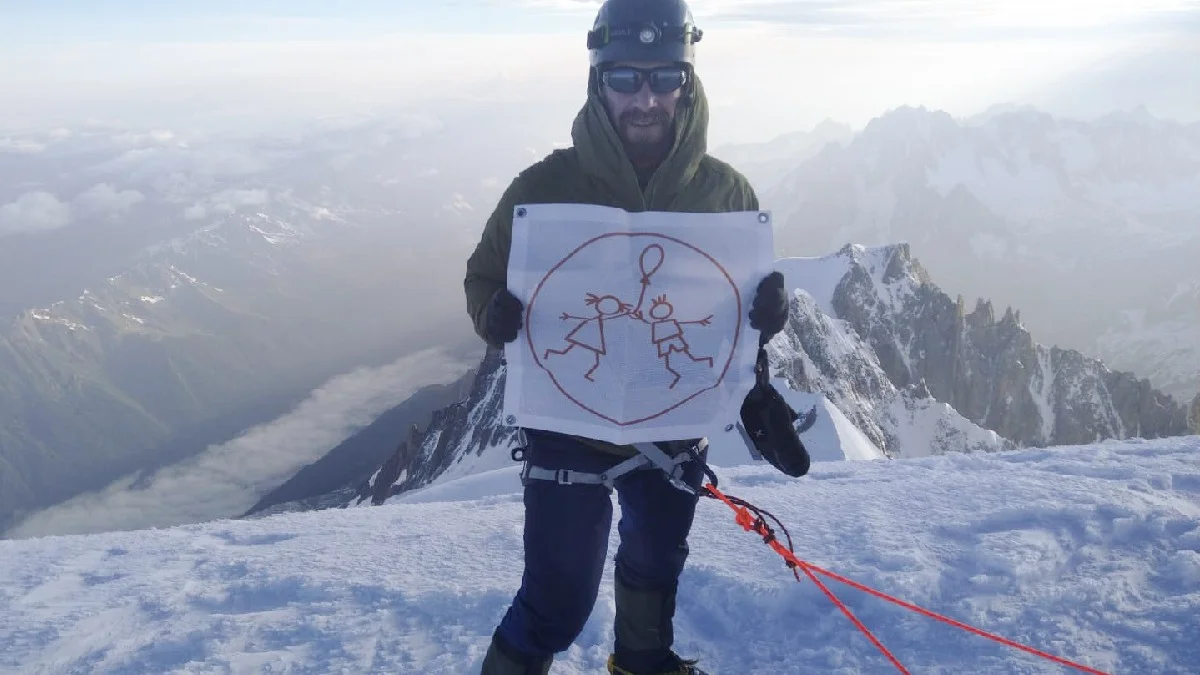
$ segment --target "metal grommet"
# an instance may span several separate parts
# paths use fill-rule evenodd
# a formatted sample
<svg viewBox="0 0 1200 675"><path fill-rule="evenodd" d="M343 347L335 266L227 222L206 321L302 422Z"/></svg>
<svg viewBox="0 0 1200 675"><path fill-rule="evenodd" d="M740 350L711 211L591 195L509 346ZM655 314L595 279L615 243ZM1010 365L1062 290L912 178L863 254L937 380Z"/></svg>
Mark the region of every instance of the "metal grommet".
<svg viewBox="0 0 1200 675"><path fill-rule="evenodd" d="M759 222L764 223L769 222L770 218L769 214L765 212L760 212L758 216Z"/></svg>
<svg viewBox="0 0 1200 675"><path fill-rule="evenodd" d="M525 207L521 207L517 209L516 214L519 217L524 217L527 215L527 211Z"/></svg>
<svg viewBox="0 0 1200 675"><path fill-rule="evenodd" d="M509 414L505 419L507 425L513 425L516 423L516 419L515 415Z"/></svg>

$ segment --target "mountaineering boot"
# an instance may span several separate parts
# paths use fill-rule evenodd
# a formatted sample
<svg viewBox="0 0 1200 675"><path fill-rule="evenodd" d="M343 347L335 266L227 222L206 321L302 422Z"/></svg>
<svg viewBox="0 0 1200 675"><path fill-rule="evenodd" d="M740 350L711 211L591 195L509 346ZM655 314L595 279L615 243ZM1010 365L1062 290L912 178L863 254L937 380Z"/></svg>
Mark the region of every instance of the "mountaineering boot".
<svg viewBox="0 0 1200 675"><path fill-rule="evenodd" d="M670 649L673 643L673 620L675 609L676 587L658 590L637 590L625 583L618 572L614 579L614 594L616 613L614 621L615 651L608 660L608 673L615 675L707 675L695 666L696 661L682 659Z"/></svg>
<svg viewBox="0 0 1200 675"><path fill-rule="evenodd" d="M665 662L652 671L636 671L626 670L617 664L615 654L611 655L607 663L607 670L612 675L710 675L704 671L694 665L699 659L684 660L672 652Z"/></svg>
<svg viewBox="0 0 1200 675"><path fill-rule="evenodd" d="M544 660L531 659L516 652L498 635L494 634L483 661L480 675L547 675L553 659L547 656Z"/></svg>

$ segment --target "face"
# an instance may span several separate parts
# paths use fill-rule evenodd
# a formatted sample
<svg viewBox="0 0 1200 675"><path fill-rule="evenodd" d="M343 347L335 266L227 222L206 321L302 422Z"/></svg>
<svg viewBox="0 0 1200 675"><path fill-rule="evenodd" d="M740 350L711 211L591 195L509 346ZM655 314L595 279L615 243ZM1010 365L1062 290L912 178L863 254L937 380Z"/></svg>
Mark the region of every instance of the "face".
<svg viewBox="0 0 1200 675"><path fill-rule="evenodd" d="M650 311L651 317L657 320L665 320L670 318L673 313L673 306L666 300L665 296L653 299Z"/></svg>
<svg viewBox="0 0 1200 675"><path fill-rule="evenodd" d="M640 89L633 93L624 93L602 84L601 89L605 103L614 126L625 143L634 147L656 147L671 140L677 104L682 94L682 87L667 93L657 93L651 90L649 78L644 78ZM644 69L674 66L667 62L619 62L616 66L631 66Z"/></svg>
<svg viewBox="0 0 1200 675"><path fill-rule="evenodd" d="M613 296L609 295L601 298L597 304L598 311L602 314L607 315L615 314L621 310L621 304L619 300Z"/></svg>

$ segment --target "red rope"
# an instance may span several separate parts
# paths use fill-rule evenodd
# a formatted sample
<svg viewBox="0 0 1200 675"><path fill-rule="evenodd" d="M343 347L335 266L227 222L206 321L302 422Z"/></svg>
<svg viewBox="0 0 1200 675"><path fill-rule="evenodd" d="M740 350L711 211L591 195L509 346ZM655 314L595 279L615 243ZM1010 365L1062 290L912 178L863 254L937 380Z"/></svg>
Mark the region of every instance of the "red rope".
<svg viewBox="0 0 1200 675"><path fill-rule="evenodd" d="M894 597L802 560L777 540L770 528L762 519L753 517L745 506L739 506L710 483L704 487L709 495L722 501L735 511L737 523L748 531L753 531L763 536L765 542L788 562L789 567L798 566L850 619L887 658L903 673L909 674L904 667L823 583L819 581L813 572L822 574L876 597L968 632L1067 666L1095 675L1111 675L1102 671L1042 651L985 631Z"/></svg>
<svg viewBox="0 0 1200 675"><path fill-rule="evenodd" d="M884 655L898 670L906 675L912 675L900 662L875 636L828 587L815 576L808 565L801 563L801 567L805 573L854 624Z"/></svg>

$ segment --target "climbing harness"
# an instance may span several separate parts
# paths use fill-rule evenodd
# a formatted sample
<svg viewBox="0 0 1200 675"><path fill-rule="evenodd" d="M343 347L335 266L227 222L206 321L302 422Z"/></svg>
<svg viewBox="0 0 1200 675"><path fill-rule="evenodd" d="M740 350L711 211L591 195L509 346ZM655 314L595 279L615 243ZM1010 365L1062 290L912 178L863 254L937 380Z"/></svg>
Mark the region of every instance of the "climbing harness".
<svg viewBox="0 0 1200 675"><path fill-rule="evenodd" d="M531 479L552 481L562 485L577 484L603 485L612 492L616 479L632 471L653 469L657 468L665 473L671 485L685 492L699 496L699 491L686 484L682 479L685 464L690 461L702 461L701 454L708 446L707 439L703 439L671 456L656 443L638 443L632 444L639 453L602 472L594 473L565 469L553 469L537 466L524 457L524 433L521 429L522 442L510 452L513 460L525 462L520 475L522 482Z"/></svg>

